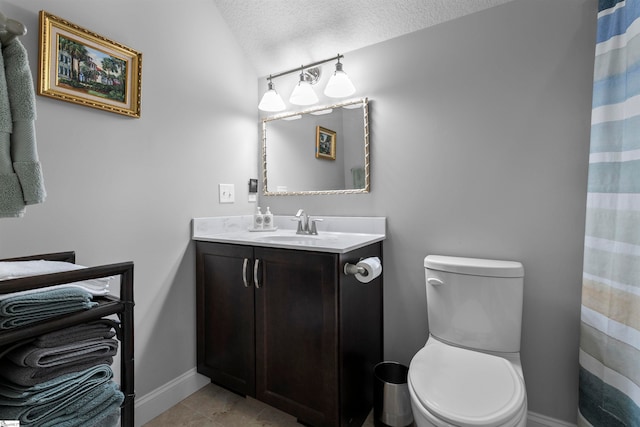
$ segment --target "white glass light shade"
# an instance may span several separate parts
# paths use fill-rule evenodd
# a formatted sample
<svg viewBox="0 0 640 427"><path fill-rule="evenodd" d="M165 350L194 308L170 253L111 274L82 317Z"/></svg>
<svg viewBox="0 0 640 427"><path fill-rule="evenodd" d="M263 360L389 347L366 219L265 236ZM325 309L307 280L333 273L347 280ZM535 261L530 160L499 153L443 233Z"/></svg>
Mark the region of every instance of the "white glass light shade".
<svg viewBox="0 0 640 427"><path fill-rule="evenodd" d="M274 88L272 83L269 81L269 89L265 93L262 98L259 104L258 108L263 111L274 112L282 111L286 108L284 102L280 96Z"/></svg>
<svg viewBox="0 0 640 427"><path fill-rule="evenodd" d="M296 86L293 91L290 97L289 102L295 105L311 105L317 103L319 100L315 92L312 87L307 81L301 80Z"/></svg>
<svg viewBox="0 0 640 427"><path fill-rule="evenodd" d="M336 98L343 98L352 95L356 90L348 75L342 70L342 65L339 61L336 65L336 70L325 87L324 94L329 97Z"/></svg>

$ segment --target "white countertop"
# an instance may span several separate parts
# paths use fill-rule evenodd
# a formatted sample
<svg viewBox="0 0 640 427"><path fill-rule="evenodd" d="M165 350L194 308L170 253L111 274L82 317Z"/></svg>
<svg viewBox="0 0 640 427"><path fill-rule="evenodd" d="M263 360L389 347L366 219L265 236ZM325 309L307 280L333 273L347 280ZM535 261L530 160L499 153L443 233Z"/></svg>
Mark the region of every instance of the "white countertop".
<svg viewBox="0 0 640 427"><path fill-rule="evenodd" d="M194 218L192 224L192 240L290 249L337 253L345 253L385 239L386 217L332 217L322 216L323 221L317 223L318 235L296 235L297 222L291 220L293 216L274 216L274 224L277 230L253 232L249 231L252 223L252 215L244 216L200 218Z"/></svg>

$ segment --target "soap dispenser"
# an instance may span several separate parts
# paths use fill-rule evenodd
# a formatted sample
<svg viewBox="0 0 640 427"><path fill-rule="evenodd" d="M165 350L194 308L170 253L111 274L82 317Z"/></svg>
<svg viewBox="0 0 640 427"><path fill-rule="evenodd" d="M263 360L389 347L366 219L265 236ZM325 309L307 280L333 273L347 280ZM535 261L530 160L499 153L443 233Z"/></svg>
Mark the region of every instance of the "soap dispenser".
<svg viewBox="0 0 640 427"><path fill-rule="evenodd" d="M264 217L262 213L261 212L261 208L258 206L254 215L254 229L258 230L263 229Z"/></svg>
<svg viewBox="0 0 640 427"><path fill-rule="evenodd" d="M265 213L263 216L263 228L266 229L273 229L273 215L270 211L269 207L268 206Z"/></svg>

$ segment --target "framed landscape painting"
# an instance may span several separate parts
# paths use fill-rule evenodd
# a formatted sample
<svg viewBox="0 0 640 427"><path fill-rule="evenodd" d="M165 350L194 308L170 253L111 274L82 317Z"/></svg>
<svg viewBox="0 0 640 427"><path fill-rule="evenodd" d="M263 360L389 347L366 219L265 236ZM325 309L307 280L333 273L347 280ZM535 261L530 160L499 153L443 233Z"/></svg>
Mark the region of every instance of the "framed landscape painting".
<svg viewBox="0 0 640 427"><path fill-rule="evenodd" d="M40 11L39 68L39 77L38 94L44 96L108 111L136 118L140 117L142 58L142 54L130 48L92 32L44 11Z"/></svg>

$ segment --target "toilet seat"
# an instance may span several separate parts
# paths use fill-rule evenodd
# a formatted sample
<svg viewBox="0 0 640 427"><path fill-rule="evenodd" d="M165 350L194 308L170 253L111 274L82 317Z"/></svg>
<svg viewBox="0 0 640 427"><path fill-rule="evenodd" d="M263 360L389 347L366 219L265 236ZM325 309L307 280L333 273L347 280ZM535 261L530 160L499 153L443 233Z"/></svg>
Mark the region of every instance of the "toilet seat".
<svg viewBox="0 0 640 427"><path fill-rule="evenodd" d="M409 386L415 399L419 401L420 405L434 417L452 425L464 427L491 427L515 424L526 410L526 394L523 379L510 362L501 357L448 345L430 337L425 347L416 354L410 364L408 378Z"/></svg>

